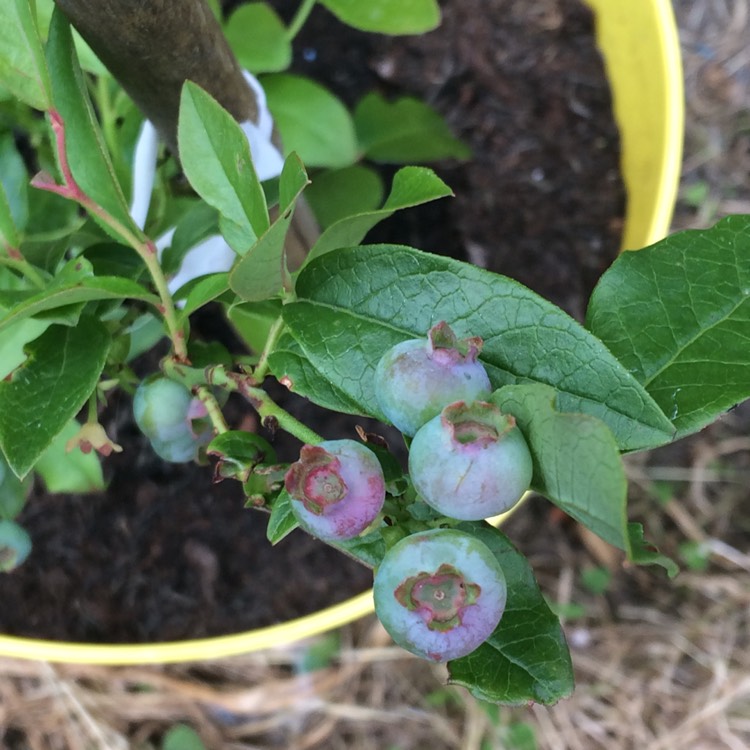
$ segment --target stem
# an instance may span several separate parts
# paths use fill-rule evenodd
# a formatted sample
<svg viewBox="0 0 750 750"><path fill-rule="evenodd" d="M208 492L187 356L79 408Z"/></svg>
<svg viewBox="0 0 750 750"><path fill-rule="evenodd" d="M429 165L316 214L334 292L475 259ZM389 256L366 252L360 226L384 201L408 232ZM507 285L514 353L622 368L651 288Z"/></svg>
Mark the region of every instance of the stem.
<svg viewBox="0 0 750 750"><path fill-rule="evenodd" d="M185 337L183 329L180 324L174 302L168 288L167 282L158 259L157 250L154 244L150 239L145 242L132 245L146 265L161 301L161 312L165 320L170 338L172 342L176 358L183 363L188 361Z"/></svg>
<svg viewBox="0 0 750 750"><path fill-rule="evenodd" d="M271 418L276 420L280 428L293 435L306 444L314 445L324 441L321 436L298 420L281 407L277 405L265 391L256 387L246 386L240 390L249 400L262 419Z"/></svg>
<svg viewBox="0 0 750 750"><path fill-rule="evenodd" d="M63 185L56 184L49 175L41 173L32 180L32 185L60 195L76 202L92 215L98 218L124 240L141 257L151 276L161 302L159 310L164 318L175 353L176 358L181 361L187 361L187 349L183 330L179 323L173 300L168 288L166 279L159 263L156 246L138 230L134 230L124 224L83 192L72 173L67 157L64 122L58 112L50 110L49 115L56 142L56 148L63 180Z"/></svg>
<svg viewBox="0 0 750 750"><path fill-rule="evenodd" d="M222 434L230 430L225 420L220 407L213 394L207 386L198 386L195 390L195 394L205 407L212 424L217 434Z"/></svg>
<svg viewBox="0 0 750 750"><path fill-rule="evenodd" d="M267 340L253 373L254 377L257 382L262 382L268 371L268 359L284 329L285 325L281 316L279 316L270 328Z"/></svg>
<svg viewBox="0 0 750 750"><path fill-rule="evenodd" d="M95 389L88 401L88 413L87 422L94 424L98 423L97 393Z"/></svg>
<svg viewBox="0 0 750 750"><path fill-rule="evenodd" d="M298 420L281 407L277 405L263 389L254 385L254 377L248 374L229 372L223 366L209 367L205 374L209 384L225 389L231 392L237 391L246 398L264 421L267 417L275 420L279 427L293 435L305 443L314 445L323 441L322 437Z"/></svg>
<svg viewBox="0 0 750 750"><path fill-rule="evenodd" d="M40 289L44 289L46 285L44 280L40 273L18 253L18 257L6 257L0 256L0 265L4 265L19 272L27 278L35 286Z"/></svg>
<svg viewBox="0 0 750 750"><path fill-rule="evenodd" d="M286 40L290 42L294 39L301 29L311 12L317 0L302 0L300 5L289 25L287 28L285 35Z"/></svg>
<svg viewBox="0 0 750 750"><path fill-rule="evenodd" d="M108 76L98 76L96 83L96 95L101 117L102 128L107 146L109 150L115 158L115 160L119 160L119 143L116 130L115 115L112 104L112 98L110 93Z"/></svg>

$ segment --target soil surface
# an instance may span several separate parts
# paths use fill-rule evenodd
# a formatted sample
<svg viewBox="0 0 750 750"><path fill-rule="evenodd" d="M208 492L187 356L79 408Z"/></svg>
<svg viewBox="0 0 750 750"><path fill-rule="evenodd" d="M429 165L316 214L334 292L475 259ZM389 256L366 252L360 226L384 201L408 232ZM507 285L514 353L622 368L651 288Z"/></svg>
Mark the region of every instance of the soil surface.
<svg viewBox="0 0 750 750"><path fill-rule="evenodd" d="M370 240L396 242L463 258L516 278L580 318L593 283L616 255L625 199L618 171L618 140L610 109L609 91L594 43L590 13L574 0L453 0L443 3L444 21L439 30L421 37L384 39L347 30L319 6L296 44L295 71L318 78L351 105L373 87L390 96L413 94L434 105L474 151L471 162L439 164L436 169L458 197L403 213L372 233ZM48 496L37 486L20 520L34 538L34 553L18 571L0 578L0 631L11 634L82 641L147 642L228 633L278 622L311 612L365 589L371 582L370 572L297 531L273 550L265 539L265 515L245 509L239 486L231 482L213 484L209 467L168 465L156 458L134 428L125 396L113 400L106 412L111 437L126 450L105 460L108 492L89 496ZM321 430L329 437L354 435L354 421L337 419ZM305 406L303 420L325 420L323 412ZM278 441L284 459L293 461L296 446ZM298 3L276 2L279 12L289 14ZM252 418L243 406L236 406L238 423Z"/></svg>

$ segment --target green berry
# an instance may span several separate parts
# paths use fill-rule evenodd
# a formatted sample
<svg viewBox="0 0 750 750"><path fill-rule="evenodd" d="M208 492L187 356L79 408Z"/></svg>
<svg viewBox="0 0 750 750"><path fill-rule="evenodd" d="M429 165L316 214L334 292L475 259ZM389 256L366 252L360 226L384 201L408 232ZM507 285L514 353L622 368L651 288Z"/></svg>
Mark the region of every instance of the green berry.
<svg viewBox="0 0 750 750"><path fill-rule="evenodd" d="M406 435L414 435L419 428L436 415L448 404L461 400L487 399L492 391L486 370L478 359L482 344L480 337L458 340L449 326L442 321L431 328L426 338L405 341L393 347L383 355L377 366L375 374L375 393L379 406L390 422Z"/></svg>

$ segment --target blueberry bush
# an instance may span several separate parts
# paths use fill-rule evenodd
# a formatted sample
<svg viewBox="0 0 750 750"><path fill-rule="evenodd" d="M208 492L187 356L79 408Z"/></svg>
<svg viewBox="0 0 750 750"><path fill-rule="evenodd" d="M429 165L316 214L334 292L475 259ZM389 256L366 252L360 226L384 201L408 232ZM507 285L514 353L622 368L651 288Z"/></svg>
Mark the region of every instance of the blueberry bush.
<svg viewBox="0 0 750 750"><path fill-rule="evenodd" d="M293 37L314 3L306 0L288 27L263 2L244 6L223 23L242 65L263 78L246 78L257 116L244 121L194 80L179 80L173 115L149 124L120 85L135 86L112 53L74 13L74 0L7 0L0 32L0 408L0 564L8 570L29 555L29 538L16 522L32 476L58 492L102 487L99 457L118 450L98 418L116 388L135 395L135 419L158 453L169 461L211 460L216 477L241 483L249 506L269 512L268 538L275 543L299 525L374 569L376 612L397 643L431 660L447 660L450 679L490 702L552 704L573 690L571 662L560 622L542 597L528 563L502 531L483 519L512 507L527 489L541 495L637 563L675 567L645 540L641 525L628 517L622 454L654 448L695 432L750 395L750 217L730 216L709 230L685 232L618 258L598 282L583 325L511 278L405 246L361 244L370 228L398 210L451 195L449 188L424 165L397 170L385 200L365 162L468 155L439 119L421 103L367 96L351 113L318 84L287 74ZM373 418L398 427L411 454L406 472L379 436L330 440L276 404L264 386L270 377L329 411ZM440 13L434 0L319 1L342 20L368 32L418 33L434 26ZM298 463L280 464L268 442L227 422L221 405L231 392L240 395L260 419L304 443ZM202 346L191 333L191 316L213 301L248 345L245 352ZM290 226L311 205L321 229L297 259L290 253ZM141 382L131 363L164 340L169 348L158 372ZM61 7L115 72L115 78L76 33ZM172 149L157 161L156 131ZM132 96L144 110L153 104L136 87Z"/></svg>

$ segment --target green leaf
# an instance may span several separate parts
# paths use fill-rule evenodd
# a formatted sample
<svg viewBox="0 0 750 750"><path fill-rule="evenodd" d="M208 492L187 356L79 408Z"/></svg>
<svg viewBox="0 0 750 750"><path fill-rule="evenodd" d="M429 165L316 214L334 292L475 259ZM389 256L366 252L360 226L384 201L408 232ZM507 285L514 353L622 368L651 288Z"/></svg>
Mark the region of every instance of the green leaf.
<svg viewBox="0 0 750 750"><path fill-rule="evenodd" d="M26 502L26 498L31 484L31 476L24 481L20 480L11 470L0 451L0 520L13 520L20 514Z"/></svg>
<svg viewBox="0 0 750 750"><path fill-rule="evenodd" d="M263 77L263 85L266 93L268 106L273 116L282 139L286 155L295 151L306 165L338 168L352 165L358 158L357 144L352 117L338 98L320 85L306 78L289 74L274 74Z"/></svg>
<svg viewBox="0 0 750 750"><path fill-rule="evenodd" d="M53 286L44 291L29 297L14 307L0 319L0 330L20 321L47 311L63 308L73 304L106 299L138 299L154 305L159 305L159 298L149 292L137 283L121 277L88 277L78 280L73 280L69 283Z"/></svg>
<svg viewBox="0 0 750 750"><path fill-rule="evenodd" d="M367 567L374 569L381 563L386 551L386 545L381 532L377 530L367 534L361 535L348 540L343 540L329 543L335 548L352 557Z"/></svg>
<svg viewBox="0 0 750 750"><path fill-rule="evenodd" d="M183 724L177 724L170 729L165 735L162 742L162 750L206 750L206 747L196 732L188 726Z"/></svg>
<svg viewBox="0 0 750 750"><path fill-rule="evenodd" d="M274 9L264 2L255 2L243 5L236 9L229 18L225 26L225 34L240 65L255 74L285 70L290 66L292 59L292 47L286 35L286 27Z"/></svg>
<svg viewBox="0 0 750 750"><path fill-rule="evenodd" d="M0 23L0 84L23 102L39 110L51 109L49 76L30 0L7 0L4 2L2 23Z"/></svg>
<svg viewBox="0 0 750 750"><path fill-rule="evenodd" d="M543 383L557 388L559 409L568 412L579 412L598 417L612 430L621 449L633 450L663 444L671 438L672 426L647 393L600 342L564 312L515 281L464 263L400 246L380 245L335 250L314 260L300 272L296 289L299 301L283 306L284 321L314 367L366 413L385 420L375 398L373 376L378 361L388 348L404 340L423 337L433 324L445 319L460 336L481 336L485 342L481 357L494 388L519 383Z"/></svg>
<svg viewBox="0 0 750 750"><path fill-rule="evenodd" d="M243 340L253 352L260 353L264 348L272 326L281 314L281 300L274 299L258 303L245 303L233 305L227 310L227 316L234 327Z"/></svg>
<svg viewBox="0 0 750 750"><path fill-rule="evenodd" d="M219 218L216 209L204 202L199 200L178 220L169 246L162 255L162 265L166 273L172 273L177 271L186 253L211 236L219 233Z"/></svg>
<svg viewBox="0 0 750 750"><path fill-rule="evenodd" d="M571 694L574 687L570 656L558 618L551 612L540 592L526 558L516 551L502 532L486 524L464 523L457 528L470 533L486 544L498 560L504 573L508 588L506 609L498 626L489 639L471 654L448 663L449 682L467 687L478 699L508 705L524 705L532 702L550 705Z"/></svg>
<svg viewBox="0 0 750 750"><path fill-rule="evenodd" d="M133 281L137 281L142 278L148 277L148 272L141 258L134 251L119 244L106 241L89 245L77 258L88 261L92 270L91 276L106 277L116 276Z"/></svg>
<svg viewBox="0 0 750 750"><path fill-rule="evenodd" d="M268 229L269 221L265 197L254 168L247 139L239 125L213 98L194 83L187 80L182 89L178 127L178 139L181 162L187 177L193 187L204 200L219 211L223 220L222 229L231 228L235 230L224 235L236 253L244 253Z"/></svg>
<svg viewBox="0 0 750 750"><path fill-rule="evenodd" d="M25 357L24 350L26 344L40 336L49 325L47 321L26 319L0 332L0 381L4 378L24 361Z"/></svg>
<svg viewBox="0 0 750 750"><path fill-rule="evenodd" d="M83 70L98 76L110 76L109 72L76 30L72 29L73 38L80 64ZM48 31L55 5L54 0L35 0L39 33L43 41L47 39Z"/></svg>
<svg viewBox="0 0 750 750"><path fill-rule="evenodd" d="M23 159L16 149L13 134L7 133L0 137L0 187L4 193L11 216L13 226L22 232L26 228L29 216L28 187L29 177ZM0 232L2 225L6 222L0 221ZM4 213L0 207L0 217ZM0 203L4 202L0 197Z"/></svg>
<svg viewBox="0 0 750 750"><path fill-rule="evenodd" d="M266 533L268 541L274 546L299 526L291 508L291 500L286 490L282 490L273 503Z"/></svg>
<svg viewBox="0 0 750 750"><path fill-rule="evenodd" d="M110 344L110 336L103 324L96 319L82 317L77 327L52 326L26 348L28 357L25 363L13 372L10 378L0 382L0 445L14 473L21 478L26 475L55 438L82 407L95 388L105 363Z"/></svg>
<svg viewBox="0 0 750 750"><path fill-rule="evenodd" d="M367 157L378 162L415 164L450 158L467 159L472 155L470 149L452 134L442 117L428 105L420 100L410 97L403 97L389 103L380 93L368 93L359 103L354 112L354 123L359 143Z"/></svg>
<svg viewBox="0 0 750 750"><path fill-rule="evenodd" d="M53 273L71 242L79 246L77 234L80 229L84 232L90 229L92 223L79 214L78 206L73 202L59 195L46 191L33 189L28 191L29 205L29 218L26 233L22 240L22 252L26 260Z"/></svg>
<svg viewBox="0 0 750 750"><path fill-rule="evenodd" d="M733 216L723 220L711 229L681 232L638 252L623 252L601 279L592 296L587 315L587 325L646 389L677 428L677 438L693 433L715 420L719 414L750 396L750 216Z"/></svg>
<svg viewBox="0 0 750 750"><path fill-rule="evenodd" d="M292 219L296 202L309 181L303 164L295 154L291 154L285 161L279 184L279 217L238 262L230 273L230 286L244 301L263 301L281 293L288 282L289 275L287 269L284 248L286 235Z"/></svg>
<svg viewBox="0 0 750 750"><path fill-rule="evenodd" d="M274 376L292 392L303 394L317 404L333 411L366 415L353 400L324 377L307 358L294 338L288 334L283 334L269 358L269 364Z"/></svg>
<svg viewBox="0 0 750 750"><path fill-rule="evenodd" d="M20 235L14 221L9 201L2 184L0 182L0 246L6 254L9 249L18 249L20 242Z"/></svg>
<svg viewBox="0 0 750 750"><path fill-rule="evenodd" d="M385 192L382 180L376 171L366 166L356 164L339 170L328 170L314 176L310 186L306 190L305 195L322 229L326 229L339 220L351 215L369 212L380 207Z"/></svg>
<svg viewBox="0 0 750 750"><path fill-rule="evenodd" d="M105 485L100 462L95 452L85 454L77 448L68 452L65 447L68 441L79 433L80 425L76 420L71 420L43 453L34 466L34 471L42 477L48 491L52 493L82 493L102 491Z"/></svg>
<svg viewBox="0 0 750 750"><path fill-rule="evenodd" d="M142 236L129 214L128 206L118 181L88 94L88 89L76 56L69 24L57 6L52 16L47 47L47 57L50 73L54 106L64 125L67 160L74 178L83 192L102 207L127 230L137 236ZM116 231L99 217L92 216L109 234L120 238L120 232ZM128 236L122 238L129 245Z"/></svg>
<svg viewBox="0 0 750 750"><path fill-rule="evenodd" d="M189 289L185 301L183 309L179 311L179 317L181 321L186 320L193 312L219 297L229 290L229 273L217 273L201 277L185 287Z"/></svg>
<svg viewBox="0 0 750 750"><path fill-rule="evenodd" d="M273 463L277 460L275 451L268 441L258 435L246 431L230 430L216 436L206 448L208 454L220 457L223 461L228 462L240 469L251 467L261 463Z"/></svg>
<svg viewBox="0 0 750 750"><path fill-rule="evenodd" d="M130 362L142 354L150 350L162 339L166 336L165 328L163 319L150 313L145 313L140 316L126 329L125 333L129 336L130 342L129 350L126 356L126 361Z"/></svg>
<svg viewBox="0 0 750 750"><path fill-rule="evenodd" d="M369 230L381 221L391 216L395 211L419 205L437 199L453 195L449 187L430 169L422 167L403 167L394 176L391 191L382 208L345 217L336 222L325 230L315 244L308 255L307 262L336 248L353 247L361 242Z"/></svg>
<svg viewBox="0 0 750 750"><path fill-rule="evenodd" d="M599 419L583 414L560 413L555 407L556 393L549 385L534 384L507 386L494 393L491 399L501 410L514 416L529 445L534 461L533 488L609 543L630 553L626 514L627 482L619 450L611 431Z"/></svg>
<svg viewBox="0 0 750 750"><path fill-rule="evenodd" d="M345 23L360 30L393 35L418 34L435 29L440 23L440 11L436 0L369 0L365 3L361 0L320 0L320 2Z"/></svg>
<svg viewBox="0 0 750 750"><path fill-rule="evenodd" d="M658 549L645 539L642 525L637 523L630 523L628 526L630 552L630 559L635 563L639 565L658 565L664 568L671 579L680 571L678 565L670 558L660 553Z"/></svg>

